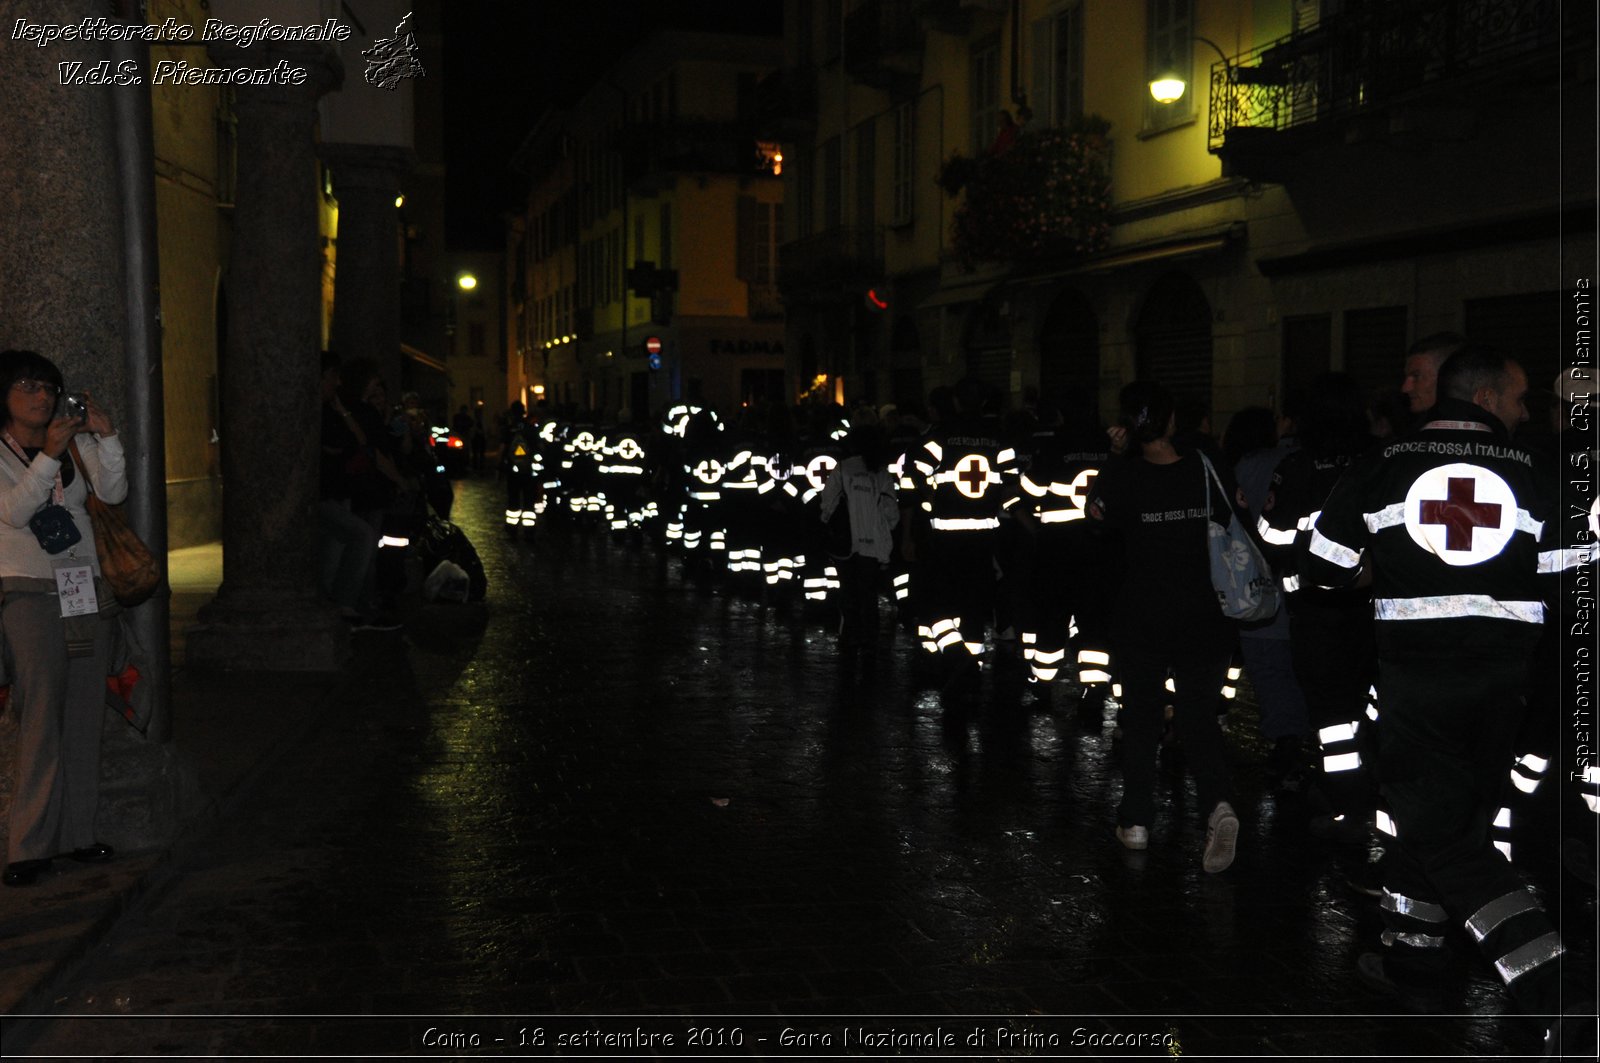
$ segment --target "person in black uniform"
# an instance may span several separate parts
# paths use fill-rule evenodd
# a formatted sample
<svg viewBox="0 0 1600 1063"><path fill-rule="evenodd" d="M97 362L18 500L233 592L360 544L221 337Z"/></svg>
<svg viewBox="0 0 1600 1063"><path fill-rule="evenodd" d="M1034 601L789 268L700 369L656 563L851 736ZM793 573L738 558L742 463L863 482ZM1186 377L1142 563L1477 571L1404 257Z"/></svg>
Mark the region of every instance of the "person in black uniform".
<svg viewBox="0 0 1600 1063"><path fill-rule="evenodd" d="M1283 580L1288 610L1293 670L1305 697L1321 751L1320 771L1311 785L1321 811L1310 826L1314 835L1353 843L1365 843L1377 800L1375 723L1367 714L1369 692L1377 677L1377 657L1370 591L1366 588L1321 589L1298 578L1296 543L1310 540L1312 523L1340 478L1372 444L1365 413L1365 394L1357 381L1344 373L1329 373L1312 380L1300 426L1300 448L1277 466L1257 527L1275 569Z"/></svg>
<svg viewBox="0 0 1600 1063"><path fill-rule="evenodd" d="M1166 705L1173 702L1174 722L1196 782L1200 808L1207 813L1207 833L1202 865L1207 872L1220 872L1232 864L1239 823L1230 800L1231 782L1222 732L1215 711L1216 693L1227 675L1234 635L1211 583L1205 521L1220 511L1224 520L1234 492L1227 469L1217 469L1226 491L1211 491L1203 457L1174 448L1175 415L1172 397L1160 384L1135 381L1121 391L1122 425L1111 430L1112 450L1129 454L1105 464L1090 493L1089 516L1119 535L1126 564L1113 607L1111 639L1123 692L1123 796L1117 812L1116 838L1130 850L1146 849L1153 819L1157 753ZM1170 674L1176 693L1167 695L1164 684Z"/></svg>
<svg viewBox="0 0 1600 1063"><path fill-rule="evenodd" d="M970 693L980 672L986 628L993 618L996 599L995 552L1002 508L1016 493L1017 450L1002 441L999 420L986 411L987 387L971 376L956 385L954 418L941 422L914 458L919 504L928 517L926 621L918 625L924 650L939 655L945 666L945 687L954 694Z"/></svg>
<svg viewBox="0 0 1600 1063"><path fill-rule="evenodd" d="M1017 580L1025 590L1021 638L1036 698L1047 701L1052 682L1063 665L1069 643L1076 643L1085 703L1092 703L1098 720L1109 677L1109 653L1104 644L1104 616L1109 612L1103 569L1091 544L1093 530L1086 525L1086 503L1095 478L1108 457L1106 435L1083 414L1069 425L1060 409L1042 404L1039 414L1041 426L1031 439L1031 459L1020 477L1021 501L1014 514L1027 533Z"/></svg>
<svg viewBox="0 0 1600 1063"><path fill-rule="evenodd" d="M1450 966L1445 931L1451 919L1462 920L1523 1010L1544 1016L1558 1013L1561 940L1534 895L1491 843L1490 824L1521 717L1528 665L1545 614L1538 574L1549 512L1529 454L1511 444L1507 429L1524 419L1527 380L1520 366L1495 351L1468 345L1440 365L1437 403L1418 431L1361 459L1333 489L1302 554L1302 578L1324 587L1353 586L1371 572L1379 657L1381 788L1398 828L1381 903L1386 929L1381 951L1360 956L1362 981L1414 1005L1432 1006Z"/></svg>

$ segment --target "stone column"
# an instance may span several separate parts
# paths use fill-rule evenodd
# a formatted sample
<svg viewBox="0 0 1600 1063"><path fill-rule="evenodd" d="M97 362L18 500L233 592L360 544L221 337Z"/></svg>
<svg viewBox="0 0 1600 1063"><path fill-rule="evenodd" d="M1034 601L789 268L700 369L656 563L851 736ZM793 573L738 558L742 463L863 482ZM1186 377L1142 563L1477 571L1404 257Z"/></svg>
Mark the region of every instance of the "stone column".
<svg viewBox="0 0 1600 1063"><path fill-rule="evenodd" d="M332 346L344 360L367 357L375 361L394 401L398 401L401 375L401 310L396 197L399 193L401 178L414 162L411 151L398 147L358 144L324 144L320 156L331 169L338 206Z"/></svg>
<svg viewBox="0 0 1600 1063"><path fill-rule="evenodd" d="M278 671L330 671L349 658L349 633L333 607L319 600L319 545L316 515L320 453L320 250L317 220L318 172L315 150L316 100L341 80L338 59L320 48L259 43L249 49L213 48L211 57L219 66L276 68L280 61L307 73L303 83L237 87L237 190L229 273L229 324L221 373L223 397L222 465L224 482L223 584L188 633L187 663L199 667Z"/></svg>
<svg viewBox="0 0 1600 1063"><path fill-rule="evenodd" d="M0 221L0 348L34 349L59 365L70 388L95 392L120 423L132 415L123 398L125 306L121 215L113 140L111 88L61 83L63 64L81 63L80 73L92 70L110 55L107 44L60 40L42 48L30 42L7 40L0 67L0 171ZM47 0L38 4L4 6L14 20L26 17L36 23L76 23L84 17L83 4Z"/></svg>

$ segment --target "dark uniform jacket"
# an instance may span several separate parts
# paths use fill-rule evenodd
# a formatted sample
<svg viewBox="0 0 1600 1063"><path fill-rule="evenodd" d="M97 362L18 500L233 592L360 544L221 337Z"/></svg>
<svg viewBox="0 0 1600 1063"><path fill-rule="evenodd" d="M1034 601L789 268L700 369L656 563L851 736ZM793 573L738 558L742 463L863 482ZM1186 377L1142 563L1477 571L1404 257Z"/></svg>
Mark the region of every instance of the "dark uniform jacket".
<svg viewBox="0 0 1600 1063"><path fill-rule="evenodd" d="M922 508L929 514L929 524L934 533L993 530L999 527L1001 510L1016 494L1018 455L1014 447L1002 441L999 423L992 418L961 418L942 430L936 430L912 456Z"/></svg>
<svg viewBox="0 0 1600 1063"><path fill-rule="evenodd" d="M1473 404L1443 398L1418 430L1359 459L1336 487L1316 521L1300 557L1303 580L1328 587L1354 583L1365 561L1373 567L1373 603L1381 657L1502 657L1527 655L1537 640L1545 613L1540 580L1540 545L1547 537L1549 493L1536 480L1532 456L1512 443L1498 420Z"/></svg>

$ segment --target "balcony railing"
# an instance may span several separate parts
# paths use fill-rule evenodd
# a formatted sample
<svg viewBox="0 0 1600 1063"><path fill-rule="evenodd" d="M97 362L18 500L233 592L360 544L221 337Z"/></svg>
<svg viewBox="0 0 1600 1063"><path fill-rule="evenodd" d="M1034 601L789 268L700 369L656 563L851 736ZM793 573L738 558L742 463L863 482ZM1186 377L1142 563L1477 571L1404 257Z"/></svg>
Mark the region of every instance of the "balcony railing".
<svg viewBox="0 0 1600 1063"><path fill-rule="evenodd" d="M672 121L660 123L641 123L627 126L622 135L625 180L631 184L648 176L687 172L752 173L756 170L755 141L750 128L739 123L702 121Z"/></svg>
<svg viewBox="0 0 1600 1063"><path fill-rule="evenodd" d="M814 72L795 69L784 69L771 72L759 82L756 90L753 119L759 135L769 139L782 140L797 139L815 129L818 101Z"/></svg>
<svg viewBox="0 0 1600 1063"><path fill-rule="evenodd" d="M1225 157L1231 151L1260 150L1291 135L1413 98L1436 88L1498 78L1524 66L1547 62L1553 67L1563 31L1560 0L1419 0L1368 6L1365 14L1330 17L1311 29L1282 38L1211 66L1209 150ZM1567 26L1567 38L1584 31Z"/></svg>
<svg viewBox="0 0 1600 1063"><path fill-rule="evenodd" d="M881 281L884 269L884 239L881 227L863 229L838 227L784 244L779 249L779 287L784 295L812 298L840 297L864 291L864 287Z"/></svg>
<svg viewBox="0 0 1600 1063"><path fill-rule="evenodd" d="M853 79L885 89L897 81L914 79L921 71L923 33L912 13L912 0L864 0L861 4L846 17L844 54L846 70Z"/></svg>

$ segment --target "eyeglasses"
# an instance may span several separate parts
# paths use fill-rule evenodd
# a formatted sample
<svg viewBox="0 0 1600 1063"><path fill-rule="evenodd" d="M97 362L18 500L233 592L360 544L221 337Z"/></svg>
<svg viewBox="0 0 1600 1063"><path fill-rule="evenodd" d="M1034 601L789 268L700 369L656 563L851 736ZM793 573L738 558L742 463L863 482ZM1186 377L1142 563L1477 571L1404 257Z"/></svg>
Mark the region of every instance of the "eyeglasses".
<svg viewBox="0 0 1600 1063"><path fill-rule="evenodd" d="M28 395L34 395L44 392L54 397L60 395L62 388L53 384L31 379L24 379L16 382L12 387Z"/></svg>

